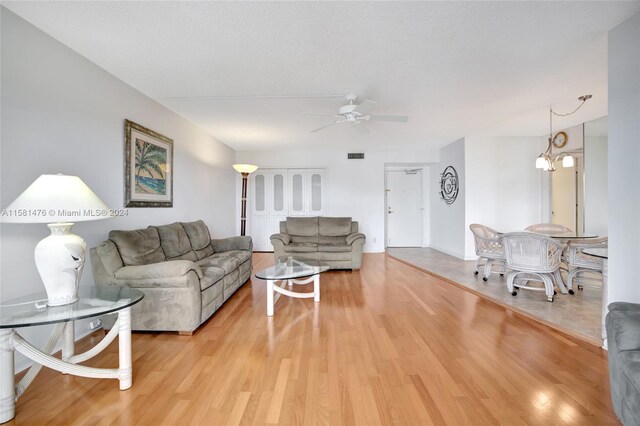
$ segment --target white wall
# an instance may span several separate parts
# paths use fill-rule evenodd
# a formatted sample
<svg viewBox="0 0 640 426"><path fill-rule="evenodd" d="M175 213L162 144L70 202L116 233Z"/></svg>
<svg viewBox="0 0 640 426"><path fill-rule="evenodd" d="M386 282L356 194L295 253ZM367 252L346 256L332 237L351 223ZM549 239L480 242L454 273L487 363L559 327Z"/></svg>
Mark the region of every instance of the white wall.
<svg viewBox="0 0 640 426"><path fill-rule="evenodd" d="M466 192L465 208L466 258L475 258L475 252L473 235L468 226L473 223L483 224L503 232L521 231L530 225L541 221L541 195L542 171L534 167L535 158L539 155L539 138L523 137L511 137L507 138L465 138L465 172Z"/></svg>
<svg viewBox="0 0 640 426"><path fill-rule="evenodd" d="M608 235L608 138L605 136L585 136L584 161L584 216L585 232L601 236Z"/></svg>
<svg viewBox="0 0 640 426"><path fill-rule="evenodd" d="M640 261L640 170L637 163L640 158L640 14L636 14L611 30L608 35L608 64L609 138L608 145L609 241L609 279L608 302L618 301L640 302L640 285L638 285L638 265Z"/></svg>
<svg viewBox="0 0 640 426"><path fill-rule="evenodd" d="M365 160L347 160L347 151L289 151L248 151L236 153L236 161L240 163L252 163L264 168L325 168L327 187L325 216L349 216L358 221L361 230L367 237L364 252L384 252L384 210L385 206L384 191L385 165L396 164L425 164L437 161L437 151L365 151Z"/></svg>
<svg viewBox="0 0 640 426"><path fill-rule="evenodd" d="M174 139L174 207L161 209L129 209L126 217L76 224L74 231L85 238L90 247L105 239L110 229L128 229L202 218L211 228L214 235L220 237L234 235L236 227L236 174L231 167L235 152L186 120L169 111L7 10L1 7L1 122L1 206L5 207L42 173L59 173L79 175L109 207L123 208L123 128L125 117ZM43 290L33 260L34 246L49 233L44 224L23 225L1 224L1 266L0 301ZM24 336L38 345L46 341L50 327L24 329ZM81 285L90 285L92 281L91 262L87 261ZM87 332L86 327L78 330L79 336Z"/></svg>
<svg viewBox="0 0 640 426"><path fill-rule="evenodd" d="M465 196L466 190L465 167L465 143L463 138L440 149L439 157L440 161L438 165L431 166L430 193L430 247L459 258L465 258ZM453 204L447 205L440 197L440 175L447 166L452 166L457 170L460 188L457 198Z"/></svg>

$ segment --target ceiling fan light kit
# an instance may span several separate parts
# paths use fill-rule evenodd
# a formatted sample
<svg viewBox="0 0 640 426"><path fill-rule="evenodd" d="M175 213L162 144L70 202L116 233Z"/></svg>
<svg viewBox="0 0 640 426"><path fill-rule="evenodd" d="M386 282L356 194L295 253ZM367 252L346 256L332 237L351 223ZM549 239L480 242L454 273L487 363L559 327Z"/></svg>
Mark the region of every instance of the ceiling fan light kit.
<svg viewBox="0 0 640 426"><path fill-rule="evenodd" d="M552 172L556 170L554 163L562 159L562 166L566 168L575 166L575 162L573 157L569 152L561 151L554 158L553 153L554 148L559 149L564 147L568 141L568 136L564 131L558 132L554 137L552 123L553 115L565 117L573 114L579 110L588 100L592 98L592 95L588 94L579 97L578 100L582 102L571 112L563 114L553 111L552 106L549 107L550 131L548 141L548 146L545 152L541 153L537 158L535 163L535 167L544 171Z"/></svg>
<svg viewBox="0 0 640 426"><path fill-rule="evenodd" d="M368 113L373 110L377 103L375 101L364 99L357 103L358 98L355 93L350 92L344 95L348 103L340 107L337 114L321 113L304 113L304 115L332 116L337 119L333 122L312 130L311 133L314 133L337 124L345 122L351 123L354 128L361 134L369 134L369 129L362 125L362 122L375 121L400 122L408 122L408 116L386 115L372 115Z"/></svg>

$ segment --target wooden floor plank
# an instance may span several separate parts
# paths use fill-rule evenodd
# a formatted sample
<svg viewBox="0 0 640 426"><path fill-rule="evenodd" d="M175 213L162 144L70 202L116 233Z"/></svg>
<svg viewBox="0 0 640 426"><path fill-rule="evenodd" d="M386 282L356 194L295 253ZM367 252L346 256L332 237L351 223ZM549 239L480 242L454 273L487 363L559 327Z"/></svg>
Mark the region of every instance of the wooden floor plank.
<svg viewBox="0 0 640 426"><path fill-rule="evenodd" d="M331 271L321 276L322 302L283 297L277 302L274 317L266 317L266 283L253 277L206 323L191 337L167 333L133 333L134 385L129 391L119 391L116 381L65 376L46 368L18 402L16 419L8 424L246 424L336 424L359 425L390 424L480 425L487 424L619 424L611 409L606 352L533 321L382 254L365 254L361 271ZM113 343L105 352L86 364L110 368L117 364L117 343ZM257 270L272 265L272 254L255 253L253 267ZM99 341L98 333L80 341L77 350L81 351ZM309 292L310 285L299 290Z"/></svg>

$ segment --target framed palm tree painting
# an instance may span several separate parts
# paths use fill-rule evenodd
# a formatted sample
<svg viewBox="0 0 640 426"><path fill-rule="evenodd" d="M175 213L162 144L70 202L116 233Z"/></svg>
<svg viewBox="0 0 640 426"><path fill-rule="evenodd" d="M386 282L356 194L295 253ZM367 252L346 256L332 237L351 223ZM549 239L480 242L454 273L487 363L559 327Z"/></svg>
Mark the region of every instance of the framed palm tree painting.
<svg viewBox="0 0 640 426"><path fill-rule="evenodd" d="M125 179L125 207L173 207L173 140L129 120L125 120L125 157L124 161Z"/></svg>

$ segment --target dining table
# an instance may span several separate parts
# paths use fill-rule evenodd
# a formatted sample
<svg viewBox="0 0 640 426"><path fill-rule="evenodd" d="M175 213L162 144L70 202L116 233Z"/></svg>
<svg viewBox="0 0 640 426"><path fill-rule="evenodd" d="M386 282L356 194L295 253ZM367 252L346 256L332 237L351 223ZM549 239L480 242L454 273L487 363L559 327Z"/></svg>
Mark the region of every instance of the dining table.
<svg viewBox="0 0 640 426"><path fill-rule="evenodd" d="M536 231L535 233L544 235L559 241L563 246L563 253L569 242L573 240L581 240L598 238L598 235L590 233L586 233L581 231L572 231L568 232L558 231ZM557 284L561 293L565 294L570 293L572 296L575 292L571 289L567 289L566 283L565 283L561 273L557 273Z"/></svg>

